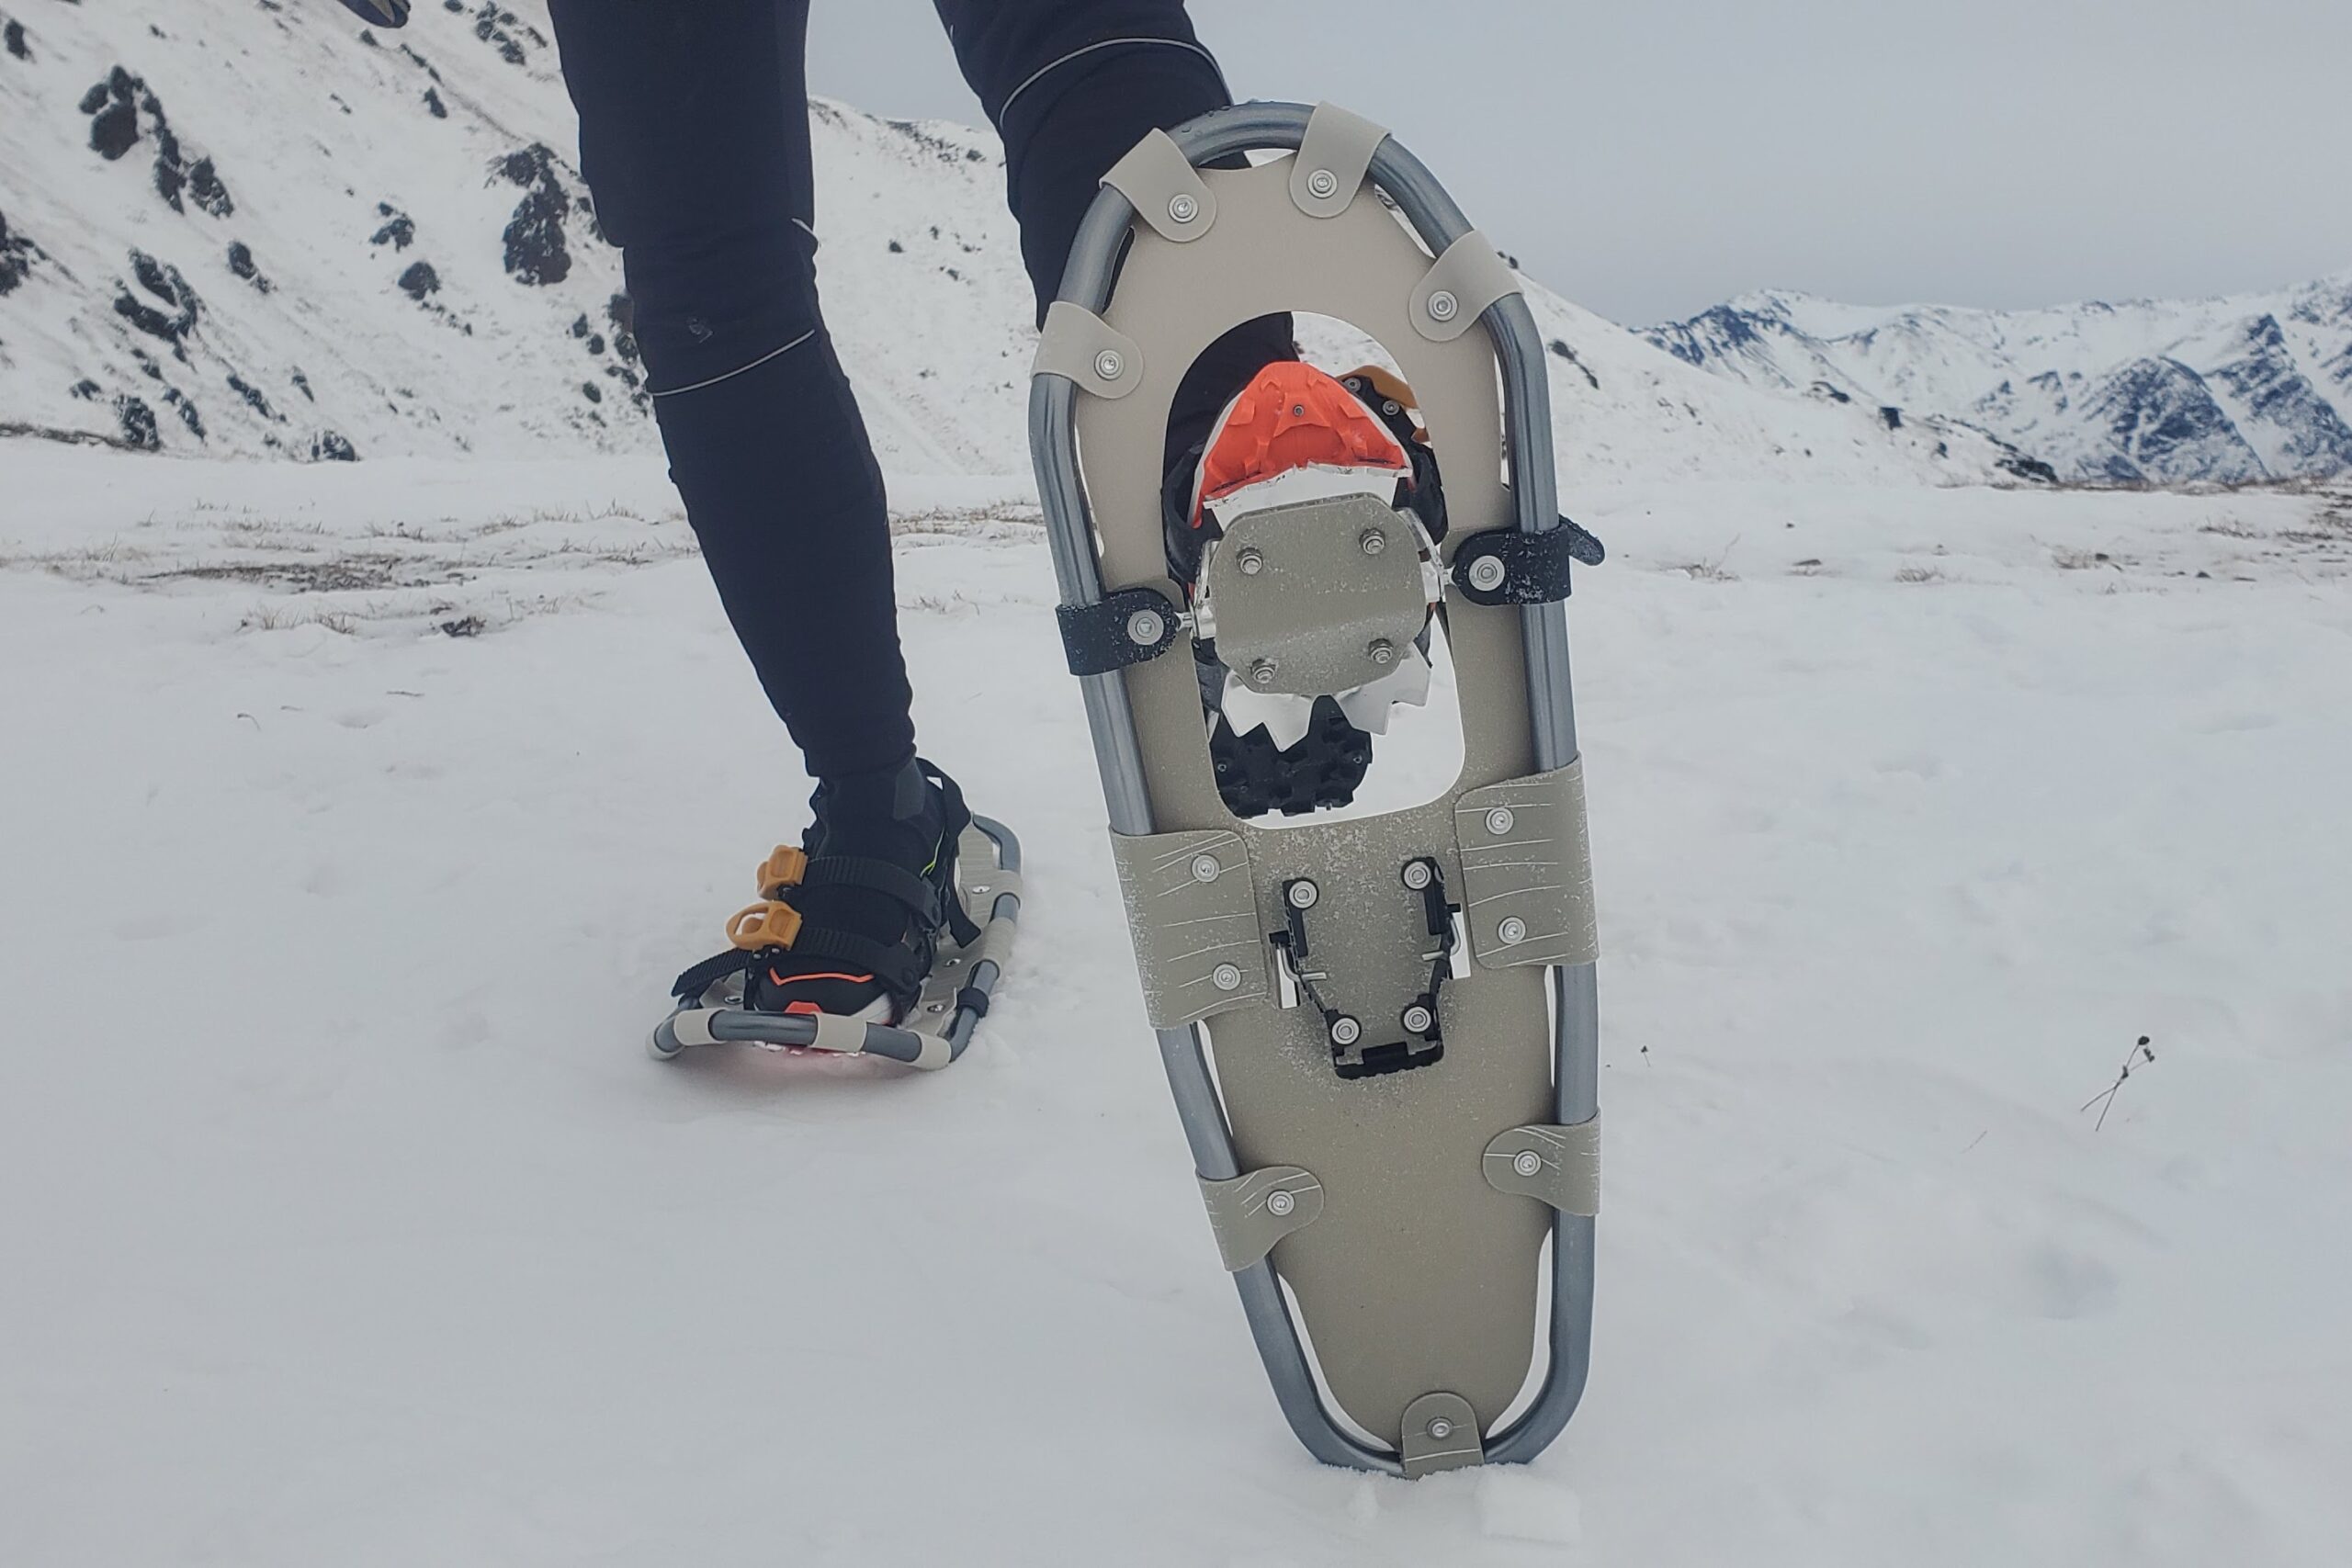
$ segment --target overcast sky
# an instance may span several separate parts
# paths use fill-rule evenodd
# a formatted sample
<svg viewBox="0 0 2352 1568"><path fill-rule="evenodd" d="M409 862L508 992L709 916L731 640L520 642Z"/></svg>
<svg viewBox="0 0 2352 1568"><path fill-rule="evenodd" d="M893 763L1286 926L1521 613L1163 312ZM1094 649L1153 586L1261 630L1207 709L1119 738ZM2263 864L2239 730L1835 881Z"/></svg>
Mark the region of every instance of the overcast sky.
<svg viewBox="0 0 2352 1568"><path fill-rule="evenodd" d="M1446 179L1480 227L1537 276L1589 308L1634 325L1686 315L1753 287L1786 287L1853 301L2028 305L2081 299L2244 291L2352 268L2352 4L2336 0L1976 0L1962 5L1880 0L1193 0L1192 12L1239 97L1333 99L1389 126ZM889 116L981 119L926 0L812 0L811 89Z"/></svg>

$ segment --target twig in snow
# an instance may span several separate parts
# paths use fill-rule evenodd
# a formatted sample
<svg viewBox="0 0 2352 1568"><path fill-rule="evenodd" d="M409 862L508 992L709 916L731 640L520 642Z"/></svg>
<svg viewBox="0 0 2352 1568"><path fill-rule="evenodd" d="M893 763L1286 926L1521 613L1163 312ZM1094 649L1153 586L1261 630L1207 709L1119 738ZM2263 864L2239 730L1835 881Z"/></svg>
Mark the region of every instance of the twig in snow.
<svg viewBox="0 0 2352 1568"><path fill-rule="evenodd" d="M2128 1054L2114 1083L2099 1094L2086 1101L2080 1110L2086 1112L2095 1104L2100 1106L2100 1111L2094 1132L2102 1128L2105 1118L2124 1082L2130 1077L2134 1065L2143 1062L2152 1064L2155 1058L2150 1045L2150 1036L2141 1035Z"/></svg>

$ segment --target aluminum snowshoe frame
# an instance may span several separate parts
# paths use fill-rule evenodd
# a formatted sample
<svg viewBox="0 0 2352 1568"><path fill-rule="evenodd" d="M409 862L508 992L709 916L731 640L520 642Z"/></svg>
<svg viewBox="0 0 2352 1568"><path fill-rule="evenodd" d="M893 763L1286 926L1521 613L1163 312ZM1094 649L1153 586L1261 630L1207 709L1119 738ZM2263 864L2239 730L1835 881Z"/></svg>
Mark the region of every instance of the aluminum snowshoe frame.
<svg viewBox="0 0 2352 1568"><path fill-rule="evenodd" d="M1148 137L1109 172L1078 233L1034 367L1029 430L1074 672L1079 674L1156 1038L1219 1244L1283 1416L1311 1455L1328 1463L1411 1476L1464 1464L1532 1460L1563 1429L1581 1398L1589 1361L1598 1181L1596 947L1566 616L1557 592L1500 593L1493 567L1447 592L1445 631L1462 696L1464 773L1440 799L1381 817L1263 829L1227 813L1211 775L1192 658L1181 593L1168 581L1159 512L1164 430L1177 383L1196 355L1227 329L1274 310L1311 310L1342 319L1384 344L1415 389L1446 478L1453 523L1445 558L1514 528L1540 539L1559 528L1544 344L1511 272L1422 164L1377 126L1334 107L1253 102ZM1275 939L1306 896L1329 982L1412 994L1414 976L1382 973L1433 957L1393 904L1403 886L1460 898L1472 957L1443 993L1443 1058L1422 1069L1347 1078L1310 1008L1276 1005L1274 982L1290 978ZM1203 166L1251 151L1295 154L1231 171ZM1342 898L1297 894L1311 871Z"/></svg>

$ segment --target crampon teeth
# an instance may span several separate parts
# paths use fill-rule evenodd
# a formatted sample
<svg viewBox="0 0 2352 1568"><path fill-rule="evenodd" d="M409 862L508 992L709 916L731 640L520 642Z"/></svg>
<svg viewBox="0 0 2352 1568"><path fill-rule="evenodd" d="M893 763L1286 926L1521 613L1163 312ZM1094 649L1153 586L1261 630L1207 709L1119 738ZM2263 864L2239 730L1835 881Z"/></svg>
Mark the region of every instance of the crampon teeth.
<svg viewBox="0 0 2352 1568"><path fill-rule="evenodd" d="M1286 750L1306 736L1312 724L1313 698L1291 694L1258 692L1228 671L1219 707L1233 732L1238 736L1263 728L1279 750Z"/></svg>
<svg viewBox="0 0 2352 1568"><path fill-rule="evenodd" d="M1426 705L1431 681L1431 666L1418 646L1412 646L1388 674L1337 697L1338 705L1349 723L1373 735L1385 735L1394 705Z"/></svg>

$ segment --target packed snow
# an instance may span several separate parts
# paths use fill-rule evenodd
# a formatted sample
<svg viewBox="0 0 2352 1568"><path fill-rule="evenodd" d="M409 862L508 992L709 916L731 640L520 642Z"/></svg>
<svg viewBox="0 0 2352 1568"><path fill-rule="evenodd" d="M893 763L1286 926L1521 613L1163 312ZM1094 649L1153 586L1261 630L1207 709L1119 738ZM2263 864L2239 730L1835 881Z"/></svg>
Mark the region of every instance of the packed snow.
<svg viewBox="0 0 2352 1568"><path fill-rule="evenodd" d="M988 135L816 103L824 295L891 479L901 611L925 749L1024 839L1028 892L1014 964L969 1055L939 1076L721 1050L656 1064L641 1049L676 970L713 950L767 847L798 833L808 784L727 631L644 416L616 258L596 232L539 0L421 7L405 33L372 35L328 3L0 5L0 976L13 1045L0 1075L0 1563L464 1564L1791 1564L2335 1565L2350 1539L2352 924L2342 825L2352 785L2352 490L2336 481L2169 492L2027 486L2033 448L1976 409L1738 384L1528 284L1550 351L1566 506L1612 547L1571 606L1600 909L1606 1171L1593 1378L1577 1421L1535 1465L1400 1483L1317 1468L1283 1428L1214 1248L1138 998L1021 436L1031 308ZM1815 302L1790 314L1825 342L1872 325ZM2228 422L2268 473L2288 447ZM1360 346L1303 321L1325 359Z"/></svg>
<svg viewBox="0 0 2352 1568"><path fill-rule="evenodd" d="M0 448L0 732L13 737L1 924L12 1051L0 1060L0 1562L32 1563L1782 1563L2324 1564L2346 1540L2352 1007L2341 831L2352 759L2352 496L2263 492L2186 496L1658 482L1571 494L1616 550L1573 605L1602 919L1607 1180L1593 1381L1577 1422L1534 1467L1396 1483L1317 1468L1283 1429L1216 1257L1132 978L1080 705L1057 659L1046 557L1023 482L899 475L900 595L925 746L1025 835L1030 886L1017 961L971 1055L935 1077L833 1070L745 1050L656 1064L640 1048L673 971L711 949L766 846L797 830L806 783L731 642L656 459L243 466L18 445ZM2140 1035L2155 1055L2097 1108Z"/></svg>

